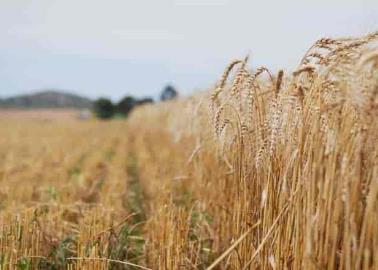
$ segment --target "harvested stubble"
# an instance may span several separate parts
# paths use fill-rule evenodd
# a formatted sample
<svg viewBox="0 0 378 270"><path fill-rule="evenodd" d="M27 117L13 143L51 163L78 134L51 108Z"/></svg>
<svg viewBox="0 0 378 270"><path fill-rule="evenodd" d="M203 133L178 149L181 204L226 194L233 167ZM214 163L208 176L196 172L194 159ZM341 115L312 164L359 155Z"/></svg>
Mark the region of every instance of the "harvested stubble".
<svg viewBox="0 0 378 270"><path fill-rule="evenodd" d="M55 133L58 127L51 124L35 133L35 137L47 132L51 137L35 146L35 138L26 139L19 137L25 126L6 129L1 144L3 165L2 174L2 201L0 247L2 269L10 269L27 262L36 267L42 263L73 269L249 269L378 269L378 81L377 32L365 37L353 39L321 39L311 47L292 74L282 71L275 75L263 66L252 73L247 67L248 59L233 61L214 90L190 98L137 108L126 122L90 123L85 128L68 124ZM32 181L36 184L22 191L16 186ZM67 136L51 136L61 132ZM72 149L69 155L62 149ZM133 211L139 214L128 217ZM30 239L37 239L32 246Z"/></svg>

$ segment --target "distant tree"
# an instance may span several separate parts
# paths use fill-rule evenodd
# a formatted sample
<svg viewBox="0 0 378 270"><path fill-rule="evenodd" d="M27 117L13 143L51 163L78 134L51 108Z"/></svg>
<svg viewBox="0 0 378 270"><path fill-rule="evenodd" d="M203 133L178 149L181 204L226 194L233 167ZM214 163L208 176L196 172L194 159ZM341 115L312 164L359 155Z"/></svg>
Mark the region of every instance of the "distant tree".
<svg viewBox="0 0 378 270"><path fill-rule="evenodd" d="M152 103L154 102L152 98L148 97L143 97L145 98L142 98L138 100L137 99L137 103L138 107L140 105L149 104L147 103Z"/></svg>
<svg viewBox="0 0 378 270"><path fill-rule="evenodd" d="M122 99L121 100L117 105L117 112L122 114L126 116L129 114L134 107L136 104L137 106L137 101L134 97L130 96L127 96Z"/></svg>
<svg viewBox="0 0 378 270"><path fill-rule="evenodd" d="M176 98L178 96L178 92L177 91L173 86L169 85L167 85L163 90L161 94L160 99L162 101L170 100Z"/></svg>
<svg viewBox="0 0 378 270"><path fill-rule="evenodd" d="M115 112L115 108L112 102L108 99L104 98L99 98L101 99L97 99L94 103L94 111L97 117L103 119L108 119L113 117Z"/></svg>

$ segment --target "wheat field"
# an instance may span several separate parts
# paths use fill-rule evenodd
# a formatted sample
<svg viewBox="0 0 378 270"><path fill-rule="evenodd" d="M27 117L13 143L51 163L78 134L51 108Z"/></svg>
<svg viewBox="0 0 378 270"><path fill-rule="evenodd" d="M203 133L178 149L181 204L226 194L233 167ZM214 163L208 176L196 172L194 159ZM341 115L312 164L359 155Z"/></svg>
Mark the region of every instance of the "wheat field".
<svg viewBox="0 0 378 270"><path fill-rule="evenodd" d="M0 119L0 269L274 269L378 269L378 32L363 37L337 39L323 38L313 44L293 72L283 70L273 73L265 67L253 67L253 58L232 61L214 87L194 96L137 108L127 120L98 121L94 120L83 122L77 120L51 121Z"/></svg>

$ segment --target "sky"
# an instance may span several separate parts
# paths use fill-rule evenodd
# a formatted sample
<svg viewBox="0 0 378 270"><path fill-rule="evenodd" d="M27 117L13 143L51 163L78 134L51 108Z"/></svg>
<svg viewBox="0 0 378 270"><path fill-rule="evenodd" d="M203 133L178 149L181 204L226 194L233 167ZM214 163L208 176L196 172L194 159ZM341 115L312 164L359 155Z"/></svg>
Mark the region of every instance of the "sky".
<svg viewBox="0 0 378 270"><path fill-rule="evenodd" d="M63 89L93 98L108 97L117 100L126 95L157 97L162 88L171 83L183 94L188 94L211 87L221 75L225 66L234 59L250 54L250 67L263 65L275 70L280 68L294 69L300 58L311 44L319 38L361 35L378 30L378 0L290 0L280 1L266 0L260 1L244 0L24 0L0 0L0 98L50 88Z"/></svg>

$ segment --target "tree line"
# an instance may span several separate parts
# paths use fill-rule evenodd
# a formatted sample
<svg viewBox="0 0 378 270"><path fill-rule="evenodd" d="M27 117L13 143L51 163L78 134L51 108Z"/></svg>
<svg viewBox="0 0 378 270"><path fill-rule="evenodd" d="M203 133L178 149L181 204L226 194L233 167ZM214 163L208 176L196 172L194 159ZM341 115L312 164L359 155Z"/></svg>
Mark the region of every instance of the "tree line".
<svg viewBox="0 0 378 270"><path fill-rule="evenodd" d="M118 116L123 117L127 117L132 110L136 107L142 105L150 103L154 103L154 99L150 97L146 97L138 99L132 96L126 96L117 103L113 103L110 99L106 98L101 98L97 99L94 103L93 109L95 114L97 118L104 119L109 119ZM173 86L169 85L162 90L160 97L160 101L164 101L173 99L178 96L178 92Z"/></svg>

